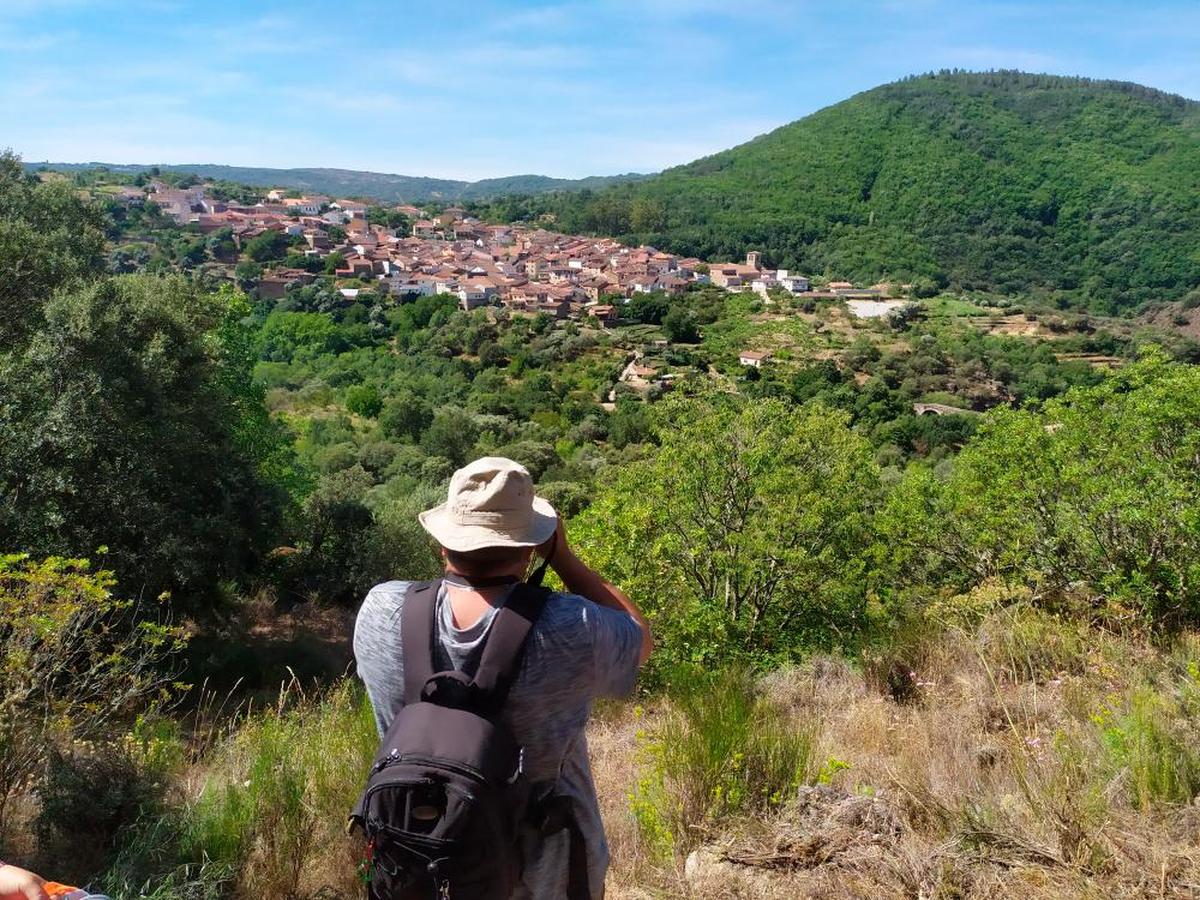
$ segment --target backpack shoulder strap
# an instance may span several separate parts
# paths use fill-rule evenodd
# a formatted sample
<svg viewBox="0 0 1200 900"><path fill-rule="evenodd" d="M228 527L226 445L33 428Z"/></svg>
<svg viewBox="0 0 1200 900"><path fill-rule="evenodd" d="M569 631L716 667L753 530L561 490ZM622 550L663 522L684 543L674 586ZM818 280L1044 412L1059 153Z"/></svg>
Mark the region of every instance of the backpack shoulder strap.
<svg viewBox="0 0 1200 900"><path fill-rule="evenodd" d="M420 701L422 689L434 674L433 663L434 615L441 579L412 584L406 593L401 611L401 643L404 679L404 701L407 706Z"/></svg>
<svg viewBox="0 0 1200 900"><path fill-rule="evenodd" d="M488 696L488 704L493 712L499 711L505 702L513 681L517 675L528 635L539 616L550 593L548 589L522 582L516 585L504 607L499 610L488 637L473 682L476 688Z"/></svg>

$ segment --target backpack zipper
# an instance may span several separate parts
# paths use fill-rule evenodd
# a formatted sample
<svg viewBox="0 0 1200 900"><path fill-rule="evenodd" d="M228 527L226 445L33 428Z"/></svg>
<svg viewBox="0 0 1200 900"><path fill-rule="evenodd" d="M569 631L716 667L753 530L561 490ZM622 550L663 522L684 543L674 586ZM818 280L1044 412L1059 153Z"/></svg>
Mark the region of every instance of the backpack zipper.
<svg viewBox="0 0 1200 900"><path fill-rule="evenodd" d="M400 755L398 750L391 750L386 756L375 763L370 772L369 776L376 774L400 759Z"/></svg>
<svg viewBox="0 0 1200 900"><path fill-rule="evenodd" d="M430 765L470 777L474 780L481 782L486 782L487 778L482 772L474 767L451 760L415 754L401 754L397 751L393 751L377 763L370 774L374 775L393 765L406 764Z"/></svg>

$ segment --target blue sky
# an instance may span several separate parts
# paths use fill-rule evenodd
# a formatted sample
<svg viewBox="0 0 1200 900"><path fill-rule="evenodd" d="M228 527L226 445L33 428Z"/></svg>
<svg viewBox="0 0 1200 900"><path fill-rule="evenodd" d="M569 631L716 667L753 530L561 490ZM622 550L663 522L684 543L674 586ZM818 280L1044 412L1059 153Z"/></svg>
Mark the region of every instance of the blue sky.
<svg viewBox="0 0 1200 900"><path fill-rule="evenodd" d="M566 177L662 169L738 143L868 88L908 74L942 68L1009 68L1130 80L1200 99L1200 4L1195 0L966 2L962 0L729 0L595 0L591 2L317 2L313 0L0 0L0 142L32 161L205 162L263 166L328 166L467 179L532 172Z"/></svg>

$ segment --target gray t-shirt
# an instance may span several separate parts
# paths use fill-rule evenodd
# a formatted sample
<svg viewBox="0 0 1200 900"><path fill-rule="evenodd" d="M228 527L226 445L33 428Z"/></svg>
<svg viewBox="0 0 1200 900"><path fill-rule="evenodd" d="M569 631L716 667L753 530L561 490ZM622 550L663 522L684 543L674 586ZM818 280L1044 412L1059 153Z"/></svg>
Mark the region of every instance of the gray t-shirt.
<svg viewBox="0 0 1200 900"><path fill-rule="evenodd" d="M517 740L524 748L525 771L533 784L553 784L556 793L569 797L587 846L589 881L593 898L601 898L609 856L588 758L585 729L593 699L602 696L623 696L633 691L642 639L640 626L629 614L601 606L578 595L555 593L549 598L528 639L521 667L511 689L504 714ZM368 594L357 616L353 645L359 675L365 684L381 736L405 701L399 616L410 582L392 581L375 586ZM566 896L568 840L565 830L544 839L530 831L523 838L525 867L522 887L515 892L513 900L557 900ZM484 642L496 615L496 607L489 608L479 621L466 630L455 627L444 584L437 598L438 641L434 645L434 670L456 669L473 675L478 665Z"/></svg>

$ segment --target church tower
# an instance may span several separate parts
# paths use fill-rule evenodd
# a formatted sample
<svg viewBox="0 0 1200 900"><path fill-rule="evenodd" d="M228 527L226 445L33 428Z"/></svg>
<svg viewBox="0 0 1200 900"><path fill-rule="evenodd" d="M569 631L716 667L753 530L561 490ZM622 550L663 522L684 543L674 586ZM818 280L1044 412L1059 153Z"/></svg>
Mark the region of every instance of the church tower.
<svg viewBox="0 0 1200 900"><path fill-rule="evenodd" d="M759 251L749 251L746 256L746 265L756 270L761 270L761 255Z"/></svg>

